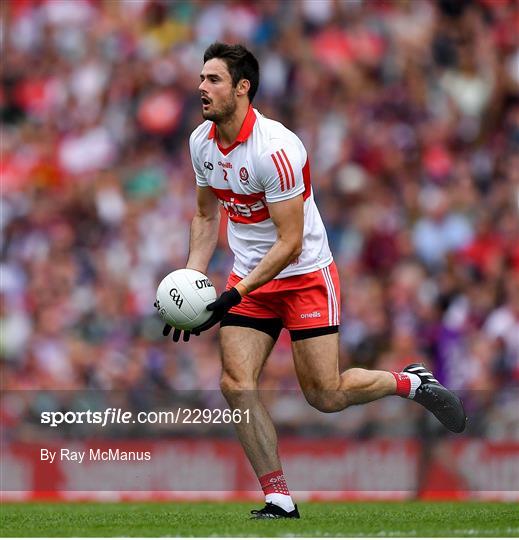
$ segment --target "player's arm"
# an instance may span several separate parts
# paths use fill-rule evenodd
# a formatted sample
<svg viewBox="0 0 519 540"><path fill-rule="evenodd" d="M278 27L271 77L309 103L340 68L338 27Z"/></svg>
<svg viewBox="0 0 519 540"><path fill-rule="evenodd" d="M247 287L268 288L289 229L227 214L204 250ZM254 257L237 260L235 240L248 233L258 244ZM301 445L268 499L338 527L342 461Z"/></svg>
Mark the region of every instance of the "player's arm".
<svg viewBox="0 0 519 540"><path fill-rule="evenodd" d="M197 186L197 200L196 211L191 224L190 237L189 255L186 267L197 270L205 274L210 260L214 252L217 243L220 218L219 203L212 190L208 187Z"/></svg>
<svg viewBox="0 0 519 540"><path fill-rule="evenodd" d="M191 224L189 254L186 267L197 270L205 274L209 263L216 246L218 235L220 216L218 200L210 188L206 175L207 171L201 164L202 160L199 149L199 144L201 135L198 129L191 134L189 141L189 146L192 164L196 182L196 211Z"/></svg>
<svg viewBox="0 0 519 540"><path fill-rule="evenodd" d="M243 296L260 287L274 278L301 254L302 249L304 222L304 203L303 198L304 188L303 167L307 156L302 144L298 144L293 140L279 138L270 140L269 147L257 162L256 170L260 185L264 190L270 217L276 228L277 238L275 242L257 266L241 281L235 286L239 293Z"/></svg>
<svg viewBox="0 0 519 540"><path fill-rule="evenodd" d="M195 215L192 221L190 233L190 247L188 260L186 264L186 268L197 270L205 274L208 265L217 243L218 231L220 219L219 203L209 187L197 186L197 202ZM175 328L173 335L173 341L178 342L182 332L180 329ZM171 332L173 326L166 324L163 330L163 335L166 336ZM184 341L189 341L190 335L190 331L184 331Z"/></svg>
<svg viewBox="0 0 519 540"><path fill-rule="evenodd" d="M268 204L270 216L277 230L277 240L256 267L242 280L235 286L242 296L260 287L274 278L301 254L302 248L304 220L304 209L303 196L299 195L290 199Z"/></svg>

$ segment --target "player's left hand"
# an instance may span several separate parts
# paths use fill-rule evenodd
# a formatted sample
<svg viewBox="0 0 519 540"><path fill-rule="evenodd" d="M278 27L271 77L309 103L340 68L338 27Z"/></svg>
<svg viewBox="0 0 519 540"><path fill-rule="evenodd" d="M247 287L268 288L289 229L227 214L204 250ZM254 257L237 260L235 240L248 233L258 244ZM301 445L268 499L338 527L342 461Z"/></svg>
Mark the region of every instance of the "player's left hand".
<svg viewBox="0 0 519 540"><path fill-rule="evenodd" d="M184 330L183 341L185 342L189 341L191 334L198 336L200 332L194 329L190 331L188 330ZM174 342L178 342L180 339L182 333L182 329L175 328L173 333L172 338ZM173 327L167 323L163 329L163 334L166 338L171 331Z"/></svg>
<svg viewBox="0 0 519 540"><path fill-rule="evenodd" d="M190 331L186 330L184 332L183 341L186 342L190 340L191 333L198 336L200 333L194 330ZM175 328L172 338L174 342L178 342L180 339L182 333L182 329ZM163 329L163 336L167 337L171 331L173 327L166 323ZM157 302L154 302L154 307L157 308Z"/></svg>
<svg viewBox="0 0 519 540"><path fill-rule="evenodd" d="M232 288L224 292L212 303L207 306L207 310L214 312L209 319L204 323L195 328L190 332L194 333L199 333L208 329L220 322L230 309L240 303L242 299L242 297L238 290L234 286Z"/></svg>

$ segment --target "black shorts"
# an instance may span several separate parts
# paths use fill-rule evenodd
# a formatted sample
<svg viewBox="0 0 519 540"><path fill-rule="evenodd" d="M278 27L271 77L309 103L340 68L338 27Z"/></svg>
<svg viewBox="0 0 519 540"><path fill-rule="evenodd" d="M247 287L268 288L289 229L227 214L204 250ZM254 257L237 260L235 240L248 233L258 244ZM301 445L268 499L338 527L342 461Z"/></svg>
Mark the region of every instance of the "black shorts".
<svg viewBox="0 0 519 540"><path fill-rule="evenodd" d="M232 326L251 328L265 333L272 337L276 342L284 325L280 318L257 318L229 313L227 313L220 324L221 327ZM296 341L325 335L337 333L339 329L338 325L333 326L327 326L310 328L298 330L289 330L292 341Z"/></svg>

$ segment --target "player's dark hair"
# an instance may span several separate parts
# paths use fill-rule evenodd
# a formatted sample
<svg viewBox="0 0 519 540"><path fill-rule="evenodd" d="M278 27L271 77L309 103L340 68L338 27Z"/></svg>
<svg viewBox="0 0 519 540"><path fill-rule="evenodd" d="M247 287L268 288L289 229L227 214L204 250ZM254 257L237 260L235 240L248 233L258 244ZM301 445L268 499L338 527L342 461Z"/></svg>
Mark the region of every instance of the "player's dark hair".
<svg viewBox="0 0 519 540"><path fill-rule="evenodd" d="M259 85L259 63L255 56L245 47L239 44L232 45L219 42L215 42L208 47L204 53L204 63L214 58L222 59L226 64L232 79L233 87L236 87L239 81L246 78L250 83L250 88L248 92L249 101L252 102Z"/></svg>

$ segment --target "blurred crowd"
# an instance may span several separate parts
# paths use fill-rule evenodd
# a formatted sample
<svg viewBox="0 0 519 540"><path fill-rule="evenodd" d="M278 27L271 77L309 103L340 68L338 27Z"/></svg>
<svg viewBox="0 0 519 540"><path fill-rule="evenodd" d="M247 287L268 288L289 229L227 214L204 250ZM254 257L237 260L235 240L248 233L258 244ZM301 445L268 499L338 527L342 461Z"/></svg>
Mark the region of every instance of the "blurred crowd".
<svg viewBox="0 0 519 540"><path fill-rule="evenodd" d="M197 89L204 49L215 40L245 43L259 56L262 77L254 106L266 116L281 121L302 139L310 156L312 184L342 281L341 365L400 370L411 359L426 362L444 383L465 396L472 434L504 439L519 438L519 6L514 0L269 0L265 1L151 0L13 0L1 3L2 62L0 67L1 161L1 373L3 390L76 389L129 390L134 397L175 390L218 389L220 369L216 330L177 345L161 336L162 325L153 307L156 286L165 274L185 265L196 189L188 151L188 135L202 120ZM412 432L410 416L421 411L396 398L327 417L292 399L286 390L297 388L288 336L284 331L262 375L261 387L274 390L268 404L278 424L295 430L311 418L342 434ZM220 292L232 265L223 222L219 243L208 273Z"/></svg>

